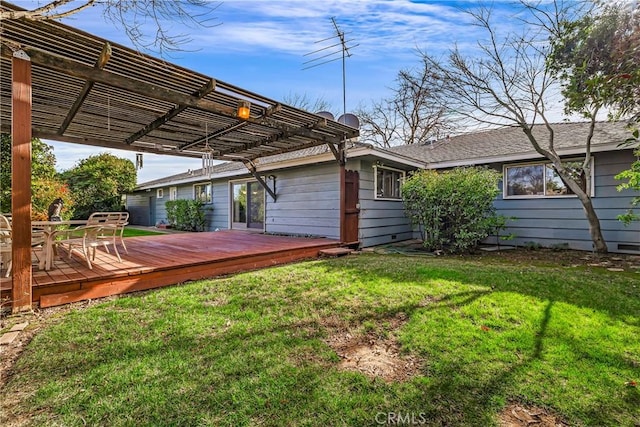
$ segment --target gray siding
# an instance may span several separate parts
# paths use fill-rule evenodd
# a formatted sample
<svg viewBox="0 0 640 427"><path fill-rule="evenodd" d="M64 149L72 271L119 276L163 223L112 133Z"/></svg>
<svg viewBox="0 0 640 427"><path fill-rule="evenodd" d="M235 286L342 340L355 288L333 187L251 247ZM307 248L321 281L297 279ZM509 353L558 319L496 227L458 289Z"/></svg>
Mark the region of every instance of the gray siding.
<svg viewBox="0 0 640 427"><path fill-rule="evenodd" d="M155 219L152 221L143 219L149 217L151 209L149 205L149 200L151 196L155 196L157 193L155 188L150 192L138 192L133 194L127 195L127 207L134 221L132 224L153 226L161 222L168 223L166 206L166 202L170 200L170 186L165 187L157 187L163 189L163 198L160 199L153 197L155 204ZM204 205L205 219L205 231L212 231L216 229L226 229L228 226L228 185L226 180L213 183L212 189L213 193L213 203ZM192 200L194 196L193 189L194 184L206 182L206 179L193 183L177 185L177 199L181 199Z"/></svg>
<svg viewBox="0 0 640 427"><path fill-rule="evenodd" d="M588 224L581 204L576 197L558 198L504 199L499 195L495 204L500 214L518 218L508 223L509 226L505 233L512 233L516 236L514 240L505 242L510 245L524 245L528 242L536 242L546 247L558 244L568 244L571 249L592 250L592 243L588 229ZM611 252L620 252L639 253L619 249L617 245L640 245L640 223L635 223L627 227L615 217L624 212L629 208L631 198L638 193L627 190L618 193L616 186L621 183L613 177L621 171L629 168L634 159L631 150L622 150L617 152L597 153L595 157L595 196L592 200L600 221L603 235Z"/></svg>
<svg viewBox="0 0 640 427"><path fill-rule="evenodd" d="M340 234L339 213L339 192L340 186L338 168L336 162L326 164L305 166L272 172L269 173L276 176L276 186L277 202L273 201L269 195L266 196L266 207L265 230L269 233L317 236L322 236L339 240Z"/></svg>
<svg viewBox="0 0 640 427"><path fill-rule="evenodd" d="M144 192L138 192L126 195L126 207L130 215L129 223L133 225L149 226L154 224L150 224L150 217L149 204L150 192L142 191Z"/></svg>
<svg viewBox="0 0 640 427"><path fill-rule="evenodd" d="M412 227L409 220L405 215L402 201L375 200L375 186L373 163L369 161L362 161L360 167L360 189L359 193L360 203L360 230L359 235L362 247L374 246L399 241L412 239L414 237Z"/></svg>
<svg viewBox="0 0 640 427"><path fill-rule="evenodd" d="M167 211L165 206L166 202L170 200L169 195L169 187L163 187L163 198L155 198L156 208L155 213L156 211L156 224L160 222L168 223ZM179 194L181 190L178 190L178 198L180 198Z"/></svg>
<svg viewBox="0 0 640 427"><path fill-rule="evenodd" d="M229 184L227 180L213 181L212 192L213 190L213 204L205 206L211 209L207 211L207 217L208 231L228 229L229 225L229 204L230 200L229 189Z"/></svg>

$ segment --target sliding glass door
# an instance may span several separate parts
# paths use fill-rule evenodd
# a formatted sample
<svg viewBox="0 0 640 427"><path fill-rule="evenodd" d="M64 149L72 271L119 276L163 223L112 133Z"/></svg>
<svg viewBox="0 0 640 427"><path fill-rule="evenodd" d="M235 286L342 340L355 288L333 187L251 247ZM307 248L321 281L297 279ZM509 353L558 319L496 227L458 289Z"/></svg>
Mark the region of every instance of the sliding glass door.
<svg viewBox="0 0 640 427"><path fill-rule="evenodd" d="M252 181L253 182L232 183L232 190L233 197L232 210L232 228L237 229L255 229L264 230L265 198L264 190L259 183Z"/></svg>

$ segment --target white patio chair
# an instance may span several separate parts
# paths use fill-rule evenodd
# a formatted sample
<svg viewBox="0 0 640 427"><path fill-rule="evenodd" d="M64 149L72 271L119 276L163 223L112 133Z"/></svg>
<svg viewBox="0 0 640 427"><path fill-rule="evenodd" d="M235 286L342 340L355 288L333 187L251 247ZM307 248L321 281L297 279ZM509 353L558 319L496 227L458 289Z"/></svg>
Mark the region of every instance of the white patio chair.
<svg viewBox="0 0 640 427"><path fill-rule="evenodd" d="M129 213L127 212L120 212L120 217L116 223L117 233L117 237L124 250L126 254L128 254L128 250L124 242L123 236L124 230L126 225L128 225Z"/></svg>
<svg viewBox="0 0 640 427"><path fill-rule="evenodd" d="M81 226L74 229L56 231L56 237L62 237L55 241L55 245L61 246L67 250L69 254L69 260L74 251L81 253L84 257L90 270L93 268L91 261L95 261L96 249L101 245L109 254L108 245L114 244L114 250L119 262L122 262L115 243L116 233L116 226L107 224L93 225Z"/></svg>
<svg viewBox="0 0 640 427"><path fill-rule="evenodd" d="M115 225L116 229L116 238L122 246L126 254L128 254L128 250L123 239L123 234L125 226L128 225L129 213L127 212L96 212L91 214L86 225L106 224L111 225ZM112 239L111 233L105 236L101 236L101 238L108 239Z"/></svg>
<svg viewBox="0 0 640 427"><path fill-rule="evenodd" d="M5 277L9 277L11 273L12 261L12 229L10 220L4 215L0 215L0 255L1 263L6 269Z"/></svg>
<svg viewBox="0 0 640 427"><path fill-rule="evenodd" d="M32 253L36 258L39 263L39 257L36 252L44 252L46 240L45 232L40 229L32 229L32 233L31 242ZM45 253L40 255L46 255Z"/></svg>

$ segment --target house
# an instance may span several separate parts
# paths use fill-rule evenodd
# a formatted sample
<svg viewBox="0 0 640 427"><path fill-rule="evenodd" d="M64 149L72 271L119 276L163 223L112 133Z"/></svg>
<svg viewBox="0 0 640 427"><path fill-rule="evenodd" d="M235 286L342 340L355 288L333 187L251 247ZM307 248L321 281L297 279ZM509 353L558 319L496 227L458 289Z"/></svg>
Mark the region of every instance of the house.
<svg viewBox="0 0 640 427"><path fill-rule="evenodd" d="M242 163L233 161L140 184L132 194L128 194L126 203L132 224L151 225L167 221L165 204L167 200L200 198L205 204L206 230L223 229L254 230L267 233L309 236L321 236L340 240L340 166L327 144L293 152L255 159L254 165L267 188L263 187ZM368 145L355 143L347 147L346 180L346 243L358 244L363 247L410 239L413 235L413 228L404 213L400 192L401 182L409 171L427 167L424 163L399 154L374 148Z"/></svg>
<svg viewBox="0 0 640 427"><path fill-rule="evenodd" d="M516 237L506 244L522 246L532 241L545 247L555 246L583 250L592 250L592 241L589 234L587 221L580 201L569 192L550 166L550 162L535 151L520 127L508 126L500 128L453 137L422 146L407 145L392 148L393 152L428 163L428 168L441 169L478 165L485 165L502 173L501 191L495 202L498 213L515 219L508 222L505 234L513 233ZM613 178L620 172L628 168L636 158L631 147L619 145L632 135L623 123L598 122L592 140L592 177L589 186L594 207L600 220L603 236L611 252L640 254L640 222L626 226L615 217L630 208L631 199L639 194L630 190L617 191L616 187L622 182ZM584 144L589 131L589 123L554 123L554 145L557 153L568 162L584 159ZM533 133L543 146L548 146L549 134L544 125L534 126Z"/></svg>
<svg viewBox="0 0 640 427"><path fill-rule="evenodd" d="M504 234L513 233L516 237L507 243L523 246L532 241L544 246L558 245L583 250L592 250L587 221L580 203L554 174L547 161L534 150L519 127L505 127L448 138L425 145L404 145L385 150L360 143L351 144L347 150L346 220L351 237L347 241L365 247L410 239L417 236L404 213L400 192L401 181L412 171L424 168L442 169L483 164L503 173L502 190L494 203L499 213L516 219L510 221ZM335 239L340 237L340 198L339 167L329 148L325 145L255 160L256 169L276 198L269 195L241 163L230 162L141 184L126 199L133 224L152 225L166 220L165 200L200 197L206 204L207 229L243 229L279 234L322 236ZM640 224L625 225L615 218L628 209L634 193L629 190L617 192L615 175L630 166L635 158L631 148L619 146L630 134L621 123L598 123L592 144L592 168L591 193L610 251L640 254ZM556 151L569 162L580 158L588 127L587 123L564 123L554 125ZM541 125L533 131L543 140L547 140L546 130Z"/></svg>

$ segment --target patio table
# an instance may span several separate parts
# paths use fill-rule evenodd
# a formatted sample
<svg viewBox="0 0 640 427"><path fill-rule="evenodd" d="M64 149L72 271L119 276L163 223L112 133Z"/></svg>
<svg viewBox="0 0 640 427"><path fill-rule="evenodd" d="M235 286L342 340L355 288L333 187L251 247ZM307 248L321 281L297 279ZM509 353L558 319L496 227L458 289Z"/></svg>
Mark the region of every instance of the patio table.
<svg viewBox="0 0 640 427"><path fill-rule="evenodd" d="M62 221L31 221L32 230L37 229L43 232L44 236L44 253L39 263L39 268L42 270L50 270L53 266L53 262L54 252L53 248L55 236L55 231L62 226L73 226L86 225L88 220L64 220Z"/></svg>

